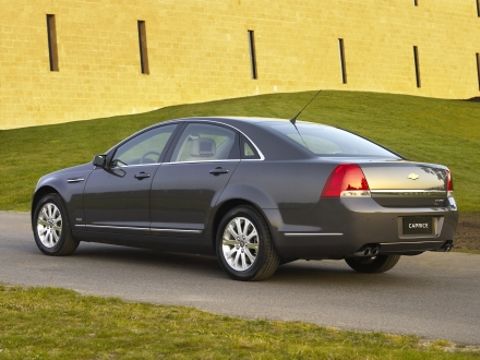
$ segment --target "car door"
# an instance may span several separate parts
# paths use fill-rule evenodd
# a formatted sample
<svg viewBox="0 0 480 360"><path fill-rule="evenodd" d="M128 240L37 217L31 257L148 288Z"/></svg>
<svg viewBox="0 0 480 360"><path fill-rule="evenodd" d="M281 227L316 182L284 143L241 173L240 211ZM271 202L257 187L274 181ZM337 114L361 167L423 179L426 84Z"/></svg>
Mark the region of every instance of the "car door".
<svg viewBox="0 0 480 360"><path fill-rule="evenodd" d="M126 232L139 231L149 232L150 222L150 190L153 178L177 125L171 124L147 130L129 139L114 149L109 161L109 165L104 168L97 167L87 179L83 199L84 203L85 225L87 230Z"/></svg>
<svg viewBox="0 0 480 360"><path fill-rule="evenodd" d="M186 234L190 236L202 233L210 210L228 182L239 163L239 136L234 129L216 124L204 122L192 122L185 126L174 147L169 161L164 162L159 168L155 175L152 185L151 200L152 235L157 234L157 236L164 234L170 236Z"/></svg>

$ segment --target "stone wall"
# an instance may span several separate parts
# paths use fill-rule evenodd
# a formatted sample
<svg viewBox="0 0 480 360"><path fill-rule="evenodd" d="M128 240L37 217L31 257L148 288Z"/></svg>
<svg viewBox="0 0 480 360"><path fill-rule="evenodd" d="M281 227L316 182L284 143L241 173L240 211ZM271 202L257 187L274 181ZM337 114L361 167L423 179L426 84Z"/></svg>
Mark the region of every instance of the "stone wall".
<svg viewBox="0 0 480 360"><path fill-rule="evenodd" d="M418 0L418 7L410 0L145 0L0 0L0 129L12 128L141 112L171 105L267 93L325 89L357 90L406 94L446 98L468 98L480 95L476 56L480 51L480 18L477 12L477 0ZM50 71L46 14L55 14L59 71ZM141 74L137 20L145 20L149 67L149 74ZM248 30L254 30L258 79L252 79ZM338 38L344 39L347 83L342 83ZM413 45L418 47L421 88L416 85Z"/></svg>

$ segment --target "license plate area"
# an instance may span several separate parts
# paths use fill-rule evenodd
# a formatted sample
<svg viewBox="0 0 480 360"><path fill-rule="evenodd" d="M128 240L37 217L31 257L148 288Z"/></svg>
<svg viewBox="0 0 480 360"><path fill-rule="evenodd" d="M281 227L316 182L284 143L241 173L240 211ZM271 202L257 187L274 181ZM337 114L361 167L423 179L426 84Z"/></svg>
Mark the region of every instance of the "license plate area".
<svg viewBox="0 0 480 360"><path fill-rule="evenodd" d="M431 236L435 234L435 229L436 225L435 218L430 216L408 216L406 217L402 217L402 229L401 234L405 236L420 235L429 235Z"/></svg>
<svg viewBox="0 0 480 360"><path fill-rule="evenodd" d="M444 216L415 215L410 216L397 216L398 232L398 238L408 241L417 241L417 239L422 239L429 240L439 238L442 232L444 221L445 220ZM412 224L423 224L428 223L428 226L424 225L409 225Z"/></svg>

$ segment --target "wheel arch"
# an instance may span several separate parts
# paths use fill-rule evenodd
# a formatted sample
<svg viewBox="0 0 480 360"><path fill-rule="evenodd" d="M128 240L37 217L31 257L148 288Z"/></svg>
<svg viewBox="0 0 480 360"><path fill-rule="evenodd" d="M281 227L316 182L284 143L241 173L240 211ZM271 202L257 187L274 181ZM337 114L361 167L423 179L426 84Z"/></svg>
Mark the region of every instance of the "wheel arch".
<svg viewBox="0 0 480 360"><path fill-rule="evenodd" d="M211 240L212 249L216 250L215 249L216 236L218 231L218 228L222 219L226 213L234 208L244 205L245 206L249 206L256 210L265 221L273 238L273 233L271 224L268 217L260 206L252 201L242 198L232 198L225 201L219 204L213 216L211 221L211 225L209 228L209 233Z"/></svg>
<svg viewBox="0 0 480 360"><path fill-rule="evenodd" d="M44 196L48 194L55 193L59 195L63 200L63 198L60 193L57 189L50 185L44 185L37 189L34 194L32 201L31 210L31 215L33 218L33 214L35 210L36 205L40 199Z"/></svg>
<svg viewBox="0 0 480 360"><path fill-rule="evenodd" d="M50 185L44 185L37 188L33 196L32 202L31 221L32 230L34 234L34 238L37 245L41 252L47 255L71 255L76 249L78 247L79 241L73 237L69 225L68 216L68 212L65 214L66 209L64 205L65 200L60 192L54 187ZM60 220L61 222L62 232L57 235L57 243L55 243L53 247L47 248L43 245L40 244L39 235L36 229L36 221L34 218L36 206L42 198L47 195L51 195L60 199L59 209L61 217Z"/></svg>

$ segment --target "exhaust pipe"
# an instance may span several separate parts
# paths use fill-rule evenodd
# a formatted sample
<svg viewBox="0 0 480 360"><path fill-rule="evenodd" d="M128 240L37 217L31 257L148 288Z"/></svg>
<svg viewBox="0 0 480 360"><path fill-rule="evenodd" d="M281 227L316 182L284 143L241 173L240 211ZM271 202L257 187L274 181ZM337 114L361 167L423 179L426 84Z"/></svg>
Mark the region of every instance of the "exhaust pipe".
<svg viewBox="0 0 480 360"><path fill-rule="evenodd" d="M453 246L453 242L449 240L450 241L446 241L444 245L442 246L442 250L445 252L450 252L452 250Z"/></svg>
<svg viewBox="0 0 480 360"><path fill-rule="evenodd" d="M379 253L379 246L377 245L367 245L355 253L354 254L355 257L370 257L377 256Z"/></svg>

